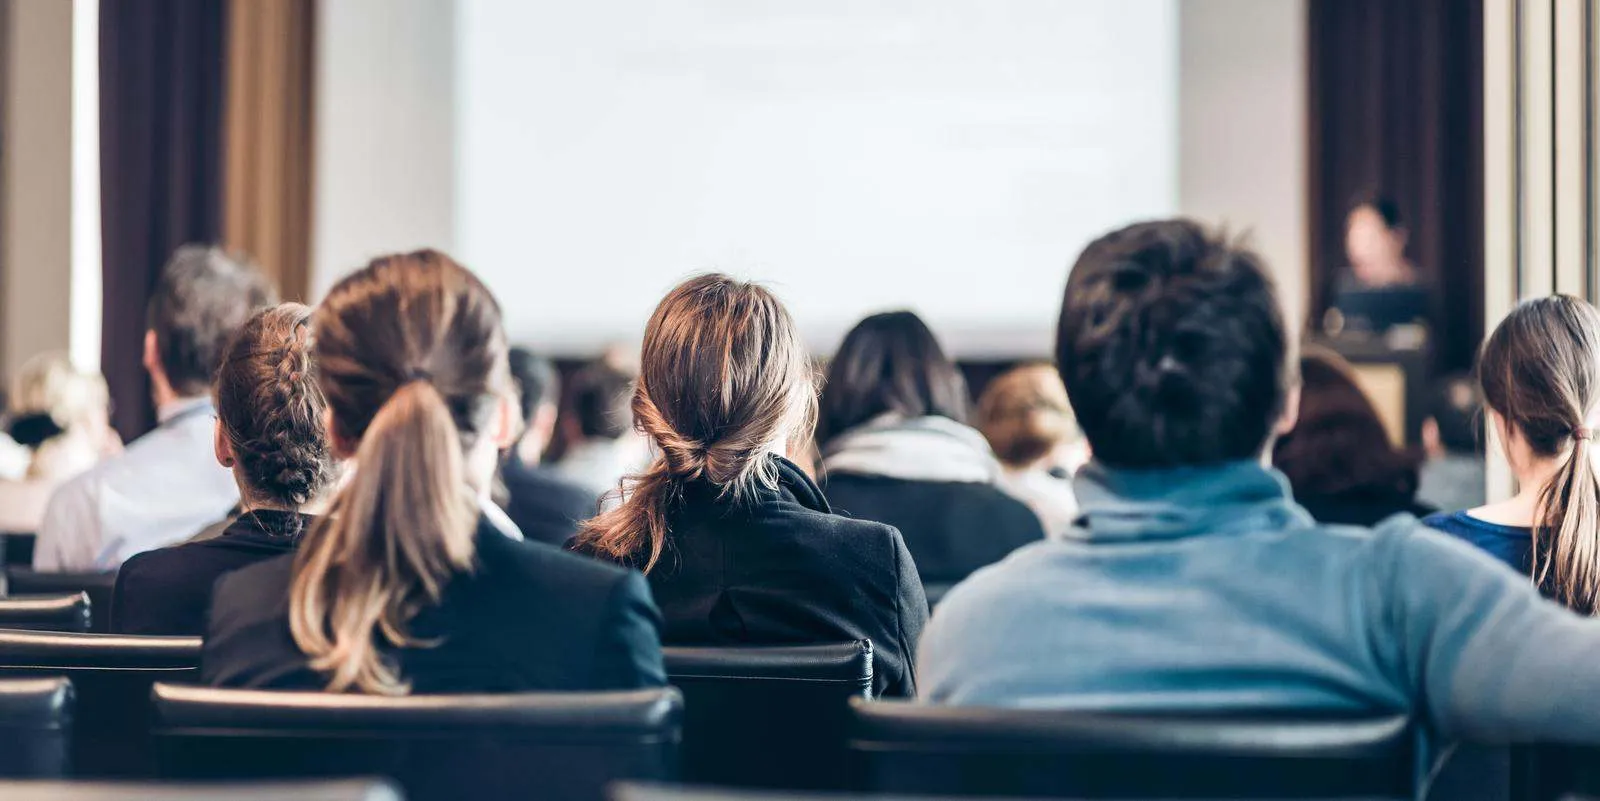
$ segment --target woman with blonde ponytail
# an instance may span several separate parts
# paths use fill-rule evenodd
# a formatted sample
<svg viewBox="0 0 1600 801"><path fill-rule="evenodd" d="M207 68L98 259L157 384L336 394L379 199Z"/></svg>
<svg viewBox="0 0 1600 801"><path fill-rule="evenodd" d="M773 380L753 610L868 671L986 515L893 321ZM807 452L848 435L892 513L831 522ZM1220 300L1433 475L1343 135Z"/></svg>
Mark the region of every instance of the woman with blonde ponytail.
<svg viewBox="0 0 1600 801"><path fill-rule="evenodd" d="M1593 439L1600 424L1600 312L1585 301L1567 296L1553 296L1523 302L1498 326L1484 346L1478 368L1487 415L1518 482L1519 492L1512 499L1463 512L1431 516L1425 523L1471 542L1533 578L1544 594L1587 616L1600 611L1600 482Z"/></svg>
<svg viewBox="0 0 1600 801"><path fill-rule="evenodd" d="M577 551L644 570L665 618L664 640L673 644L806 644L870 639L874 651L874 685L879 694L914 695L913 654L928 611L922 585L899 532L888 526L836 516L816 484L786 456L809 445L816 409L815 373L788 312L767 289L720 275L703 275L681 284L665 297L647 323L632 406L637 427L654 441L660 454L645 472L626 481L621 504L584 525L573 546Z"/></svg>
<svg viewBox="0 0 1600 801"><path fill-rule="evenodd" d="M334 457L352 460L353 473L296 553L235 572L218 582L202 654L202 678L211 685L262 688L311 688L372 694L621 689L664 684L656 611L641 576L574 557L551 546L527 542L499 516L484 514L499 451L515 441L518 425L498 304L477 277L437 251L381 257L337 284L312 319L319 388L326 399L329 446Z"/></svg>

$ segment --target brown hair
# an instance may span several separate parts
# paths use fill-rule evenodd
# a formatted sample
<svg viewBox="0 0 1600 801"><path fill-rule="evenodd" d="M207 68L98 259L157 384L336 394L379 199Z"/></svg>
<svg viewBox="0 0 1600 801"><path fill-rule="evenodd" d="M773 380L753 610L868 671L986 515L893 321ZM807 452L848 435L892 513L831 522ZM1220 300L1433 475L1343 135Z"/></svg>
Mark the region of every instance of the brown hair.
<svg viewBox="0 0 1600 801"><path fill-rule="evenodd" d="M438 603L451 576L473 569L478 508L466 482L465 455L489 426L497 404L511 395L506 343L497 302L476 276L439 252L428 250L379 258L335 285L314 316L316 362L332 419L332 435L358 444L355 474L299 552L290 593L290 617L292 636L314 669L329 674L328 690L400 695L410 689L380 652L380 642L396 647L421 645L407 634L406 625L423 607Z"/></svg>
<svg viewBox="0 0 1600 801"><path fill-rule="evenodd" d="M218 419L240 466L251 496L294 510L312 501L332 481L333 467L324 426L325 399L316 382L309 326L312 310L302 304L288 303L258 312L245 323L223 353L213 388Z"/></svg>
<svg viewBox="0 0 1600 801"><path fill-rule="evenodd" d="M714 274L691 278L668 293L647 323L641 353L641 372L634 389L632 407L637 428L654 440L660 452L652 464L627 487L620 505L583 525L578 544L608 558L633 564L648 572L660 559L668 536L667 511L687 482L704 481L717 488L722 497L741 498L757 485L775 486L778 477L765 449L787 430L793 440L809 434L815 415L816 393L813 370L790 315L774 295L761 286Z"/></svg>
<svg viewBox="0 0 1600 801"><path fill-rule="evenodd" d="M205 394L209 390L223 350L241 325L257 309L277 303L276 293L259 270L242 255L229 253L219 247L193 244L178 248L164 268L147 309L147 326L155 335L161 365L174 392L186 397Z"/></svg>
<svg viewBox="0 0 1600 801"><path fill-rule="evenodd" d="M1527 301L1517 306L1490 336L1481 354L1479 370L1485 404L1499 415L1539 458L1563 460L1557 474L1540 492L1533 529L1532 576L1544 591L1581 613L1594 615L1600 596L1600 483L1593 464L1592 421L1600 388L1600 312L1585 301L1567 296L1554 296Z"/></svg>
<svg viewBox="0 0 1600 801"><path fill-rule="evenodd" d="M978 426L1001 462L1014 467L1023 467L1038 461L1062 444L1081 437L1063 385L1055 368L1045 363L1015 367L990 382L979 399L977 408Z"/></svg>
<svg viewBox="0 0 1600 801"><path fill-rule="evenodd" d="M1296 497L1304 499L1356 494L1398 504L1412 502L1418 485L1419 454L1395 448L1374 404L1357 384L1348 363L1332 352L1310 349L1300 360L1301 393L1296 428L1275 443L1271 461L1289 480Z"/></svg>

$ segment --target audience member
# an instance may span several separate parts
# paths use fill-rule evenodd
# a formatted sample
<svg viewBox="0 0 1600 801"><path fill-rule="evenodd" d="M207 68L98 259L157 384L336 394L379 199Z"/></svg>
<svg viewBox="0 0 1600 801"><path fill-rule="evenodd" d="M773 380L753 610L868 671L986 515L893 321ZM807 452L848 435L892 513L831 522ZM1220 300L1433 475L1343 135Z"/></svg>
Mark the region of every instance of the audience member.
<svg viewBox="0 0 1600 801"><path fill-rule="evenodd" d="M315 365L328 408L328 439L335 458L354 458L354 472L298 551L227 574L216 585L202 657L202 681L215 686L312 689L380 694L624 689L665 684L656 611L642 576L510 536L482 513L501 450L511 445L519 427L498 303L476 276L434 250L380 258L335 285L313 318Z"/></svg>
<svg viewBox="0 0 1600 801"><path fill-rule="evenodd" d="M632 396L632 413L660 454L630 485L621 505L586 523L574 549L645 570L666 619L665 640L677 644L800 644L871 639L877 691L906 696L915 691L912 652L929 610L915 568L898 532L886 525L835 516L819 488L784 455L808 438L815 412L815 383L811 365L789 313L767 289L718 275L705 275L685 282L668 294L648 321L641 352L641 372Z"/></svg>
<svg viewBox="0 0 1600 801"><path fill-rule="evenodd" d="M333 484L334 468L323 427L326 405L316 382L309 332L311 308L291 303L263 310L249 320L225 350L214 382L215 426L214 447L218 463L232 471L241 496L241 510L218 536L137 554L125 562L118 573L113 598L111 629L124 634L203 635L212 586L222 574L293 551L324 505L324 493Z"/></svg>
<svg viewBox="0 0 1600 801"><path fill-rule="evenodd" d="M500 475L506 494L505 510L511 520L527 538L561 547L576 534L579 522L593 516L597 509L597 497L591 489L567 480L540 464L543 454L554 433L557 415L557 399L560 394L558 373L550 362L523 348L511 348L509 363L512 377L517 387L523 425L521 436L504 457Z"/></svg>
<svg viewBox="0 0 1600 801"><path fill-rule="evenodd" d="M1587 302L1565 295L1522 302L1492 333L1480 355L1479 372L1487 413L1520 489L1512 499L1469 510L1430 517L1425 522L1477 546L1532 579L1544 594L1585 615L1594 615L1600 607L1600 487L1592 441L1600 405L1600 313Z"/></svg>
<svg viewBox="0 0 1600 801"><path fill-rule="evenodd" d="M1441 382L1431 393L1428 413L1422 424L1421 434L1425 460L1421 467L1417 497L1419 502L1447 512L1476 508L1484 504L1486 492L1486 471L1480 432L1482 405L1475 382L1464 376L1453 376Z"/></svg>
<svg viewBox="0 0 1600 801"><path fill-rule="evenodd" d="M64 353L41 354L24 363L13 380L7 429L14 441L25 448L26 461L21 475L14 479L0 478L0 532L35 532L42 521L49 497L61 484L93 467L99 460L120 451L121 442L109 424L109 398L106 383L100 375L77 370Z"/></svg>
<svg viewBox="0 0 1600 801"><path fill-rule="evenodd" d="M184 540L223 515L239 500L232 474L218 466L214 457L210 385L224 346L255 309L274 303L273 292L255 267L216 247L190 245L180 248L165 267L149 303L143 357L157 407L159 427L129 444L125 453L106 460L59 488L52 498L39 529L33 566L44 571L114 570L131 555Z"/></svg>
<svg viewBox="0 0 1600 801"><path fill-rule="evenodd" d="M1068 479L1087 458L1087 450L1056 369L1046 364L1017 366L993 380L980 397L977 410L978 426L1003 466L1001 488L1028 504L1039 517L1050 536L1064 535L1077 515L1077 505Z"/></svg>
<svg viewBox="0 0 1600 801"><path fill-rule="evenodd" d="M1091 243L1071 270L1059 324L1057 364L1095 457L1075 479L1084 521L1069 541L1032 544L950 592L922 640L919 677L928 699L937 703L1128 711L1409 709L1445 735L1507 740L1600 741L1599 673L1581 668L1600 660L1600 626L1543 601L1531 586L1477 550L1400 517L1375 530L1321 527L1291 500L1283 478L1261 464L1275 433L1290 429L1294 413L1290 342L1270 280L1256 255L1182 220L1137 224Z"/></svg>
<svg viewBox="0 0 1600 801"><path fill-rule="evenodd" d="M567 433L567 448L553 468L557 475L590 491L592 500L618 490L624 477L641 469L650 459L645 442L634 429L629 404L633 380L631 375L606 361L596 361L585 366L572 377L569 394L570 404L563 418Z"/></svg>
<svg viewBox="0 0 1600 801"><path fill-rule="evenodd" d="M1434 510L1416 503L1419 457L1395 447L1375 407L1353 378L1346 363L1333 353L1319 352L1305 355L1299 361L1300 388L1298 412L1293 430L1279 439L1272 451L1272 464L1288 478L1295 500L1320 523L1370 526L1401 512L1421 516Z"/></svg>
<svg viewBox="0 0 1600 801"><path fill-rule="evenodd" d="M922 320L909 311L871 315L848 333L830 365L822 398L818 433L824 489L841 512L863 519L883 522L900 530L925 582L931 585L950 585L1022 545L1044 537L1043 523L1028 507L999 488L1004 472L981 433L966 425L968 397L965 381Z"/></svg>

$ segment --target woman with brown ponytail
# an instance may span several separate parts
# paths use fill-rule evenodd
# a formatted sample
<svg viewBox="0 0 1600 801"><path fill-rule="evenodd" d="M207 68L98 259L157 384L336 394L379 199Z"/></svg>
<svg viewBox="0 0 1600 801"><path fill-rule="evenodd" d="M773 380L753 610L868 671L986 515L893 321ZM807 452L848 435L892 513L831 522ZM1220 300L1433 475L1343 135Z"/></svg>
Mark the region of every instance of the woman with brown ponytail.
<svg viewBox="0 0 1600 801"><path fill-rule="evenodd" d="M1478 368L1487 414L1521 489L1514 498L1468 511L1430 516L1423 522L1472 543L1533 578L1544 594L1582 614L1593 615L1600 609L1600 480L1596 474L1594 436L1600 424L1600 312L1587 302L1566 295L1524 301L1497 327L1483 348Z"/></svg>
<svg viewBox="0 0 1600 801"><path fill-rule="evenodd" d="M928 612L919 577L899 533L890 526L836 516L816 485L785 455L809 442L816 409L815 376L792 320L777 298L761 286L707 274L682 283L663 299L646 326L632 408L637 426L656 443L660 453L646 471L626 484L621 504L584 525L574 543L575 550L645 570L665 618L664 640L674 645L806 644L868 639L873 643L875 688L880 694L911 695L915 692L913 653Z"/></svg>
<svg viewBox="0 0 1600 801"><path fill-rule="evenodd" d="M318 384L326 398L328 444L333 457L352 460L354 473L295 553L228 574L217 583L202 655L202 680L211 685L383 694L623 689L664 684L656 612L643 577L530 542L483 512L500 450L515 441L518 425L499 306L478 278L439 252L424 251L380 258L335 285L312 319Z"/></svg>

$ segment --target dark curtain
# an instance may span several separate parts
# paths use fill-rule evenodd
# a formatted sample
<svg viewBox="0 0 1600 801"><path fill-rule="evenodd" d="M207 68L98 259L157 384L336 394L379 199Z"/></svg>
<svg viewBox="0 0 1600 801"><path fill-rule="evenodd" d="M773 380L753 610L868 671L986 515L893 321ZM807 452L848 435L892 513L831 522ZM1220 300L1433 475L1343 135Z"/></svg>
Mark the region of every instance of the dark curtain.
<svg viewBox="0 0 1600 801"><path fill-rule="evenodd" d="M103 258L102 366L114 401L113 423L128 440L150 429L155 419L147 376L141 365L147 301L167 257L183 242L217 242L221 233L221 161L225 7L223 0L100 0L100 73Z"/></svg>
<svg viewBox="0 0 1600 801"><path fill-rule="evenodd" d="M1469 370L1483 335L1482 0L1311 0L1309 8L1309 197L1313 326L1319 326L1335 275L1344 267L1344 219L1354 200L1367 193L1380 192L1398 202L1410 233L1408 252L1432 298L1430 314L1435 369L1443 371Z"/></svg>

